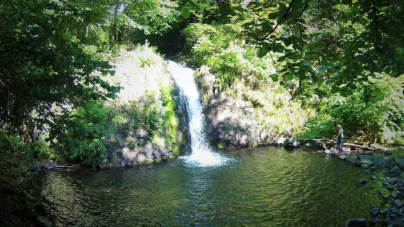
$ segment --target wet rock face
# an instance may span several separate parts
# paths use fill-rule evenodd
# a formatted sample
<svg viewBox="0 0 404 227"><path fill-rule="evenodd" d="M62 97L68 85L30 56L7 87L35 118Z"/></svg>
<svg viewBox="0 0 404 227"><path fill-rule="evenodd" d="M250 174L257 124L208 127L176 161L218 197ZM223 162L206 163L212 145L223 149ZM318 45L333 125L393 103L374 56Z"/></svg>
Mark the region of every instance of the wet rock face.
<svg viewBox="0 0 404 227"><path fill-rule="evenodd" d="M111 104L122 116L115 121L110 122L108 135L104 141L107 149L106 153L107 159L99 165L102 168L110 168L134 165L145 163L154 163L176 158L181 154L185 154L190 151L189 142L188 116L185 105L179 102L179 90L170 74L167 70L165 64L161 62L152 67L140 67L136 62L138 52L128 52L120 61L112 63L116 72L113 81L122 88L117 95L118 97ZM170 100L175 101L173 109L168 110L174 112L175 130L169 131L169 129L163 125L166 109L164 103L164 97L168 97L171 94ZM163 91L170 90L170 94L164 96ZM150 119L146 121L145 118Z"/></svg>
<svg viewBox="0 0 404 227"><path fill-rule="evenodd" d="M278 138L275 131L263 128L258 120L259 116L254 110L252 103L243 101L240 97L233 97L220 92L214 87L215 77L205 68L201 68L198 76L196 76L196 80L199 87L200 95L204 105L204 112L206 124L207 135L210 141L213 145L217 145L221 148L225 149L229 149L241 147L251 147L259 145L257 144L267 145L271 144Z"/></svg>

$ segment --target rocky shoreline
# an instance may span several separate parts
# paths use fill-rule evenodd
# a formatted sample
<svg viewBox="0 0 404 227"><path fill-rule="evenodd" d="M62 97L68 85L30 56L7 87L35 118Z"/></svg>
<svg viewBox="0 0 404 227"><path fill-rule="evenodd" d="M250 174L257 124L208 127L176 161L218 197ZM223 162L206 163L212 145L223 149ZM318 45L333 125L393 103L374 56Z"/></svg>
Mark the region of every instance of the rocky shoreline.
<svg viewBox="0 0 404 227"><path fill-rule="evenodd" d="M374 190L382 200L381 206L370 205L370 219L362 218L357 218L346 220L346 227L362 227L378 225L392 227L404 226L404 147L397 149L392 149L374 144L372 145L364 146L353 143L343 143L343 150L342 155L336 156L338 152L336 146L336 142L331 140L323 139L299 139L293 138L287 139L279 138L274 144L278 146L283 146L287 149L291 149L303 147L310 147L324 150L323 156L335 156L343 160L347 161L363 169L369 177L358 180L358 184L366 188L367 183L371 181L384 189L382 190L375 187L370 187L366 189Z"/></svg>
<svg viewBox="0 0 404 227"><path fill-rule="evenodd" d="M286 148L295 148L304 146L324 149L323 156L335 156L351 163L363 169L369 177L358 180L358 185L365 186L370 181L386 190L382 190L375 187L368 187L375 192L382 200L381 206L370 205L370 212L370 216L369 220L365 218L357 218L346 220L346 227L362 227L378 225L392 227L404 226L404 151L403 147L393 150L383 146L375 145L363 146L352 143L343 143L343 154L339 156L336 155L337 151L335 141L320 139L298 139L292 138L285 140L278 140L275 142L278 146L282 145Z"/></svg>
<svg viewBox="0 0 404 227"><path fill-rule="evenodd" d="M397 157L389 150L381 150L383 151L367 152L364 154L359 154L354 153L346 157L345 160L363 168L366 174L368 174L372 181L377 184L381 184L383 188L387 189L387 193L381 190L375 191L382 200L383 198L383 206L379 207L372 205L370 209L371 220L366 220L365 218L348 220L346 226L368 226L367 221L370 226L380 223L384 226L394 227L399 226L404 226L404 171L404 156ZM368 181L368 178L359 180L358 184L366 185Z"/></svg>

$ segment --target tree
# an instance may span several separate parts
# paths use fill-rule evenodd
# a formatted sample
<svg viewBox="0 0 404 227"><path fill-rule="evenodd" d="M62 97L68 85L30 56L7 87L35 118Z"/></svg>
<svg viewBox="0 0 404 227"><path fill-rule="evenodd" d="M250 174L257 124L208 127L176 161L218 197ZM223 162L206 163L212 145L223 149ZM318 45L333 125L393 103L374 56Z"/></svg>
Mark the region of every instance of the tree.
<svg viewBox="0 0 404 227"><path fill-rule="evenodd" d="M72 21L81 21L80 13L84 10L77 1L64 1L40 0L36 1L24 0L3 0L0 5L0 24L2 28L0 34L0 120L8 128L17 132L26 142L35 138L35 128L41 129L46 124L56 129L53 136L62 131L63 125L54 125L56 115L51 109L55 106L62 107L67 103L77 106L90 100L113 98L119 87L111 86L94 73L98 71L102 74L113 73L108 62L101 61L83 51L83 47L72 32Z"/></svg>
<svg viewBox="0 0 404 227"><path fill-rule="evenodd" d="M377 0L369 1L336 0L332 1L308 0L274 1L269 2L263 1L252 1L242 13L251 14L253 19L244 25L248 31L262 47L261 51L263 56L270 51L285 53L284 57L277 60L286 63L282 72L284 77L304 79L308 78L317 79L317 74L313 72L328 72L332 77L327 81L333 85L333 92L340 92L346 95L351 95L355 89L357 85L367 81L366 75L376 73L386 73L395 78L403 73L404 66L398 63L403 57L403 32L400 25L404 21L403 12L404 3L400 1ZM322 29L327 22L333 23L336 32L330 35L336 38L333 46L321 39L310 39L314 32L326 32ZM309 23L313 16L318 20L317 24ZM326 14L320 12L331 12Z"/></svg>

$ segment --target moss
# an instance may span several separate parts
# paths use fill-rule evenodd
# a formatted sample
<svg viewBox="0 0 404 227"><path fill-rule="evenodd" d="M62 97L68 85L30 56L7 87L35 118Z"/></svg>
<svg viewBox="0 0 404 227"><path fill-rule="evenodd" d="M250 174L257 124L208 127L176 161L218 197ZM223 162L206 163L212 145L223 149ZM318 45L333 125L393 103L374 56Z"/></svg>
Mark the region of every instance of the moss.
<svg viewBox="0 0 404 227"><path fill-rule="evenodd" d="M141 163L142 164L150 164L154 163L154 160L150 161L146 161Z"/></svg>
<svg viewBox="0 0 404 227"><path fill-rule="evenodd" d="M220 140L217 144L218 149L224 149L226 143L225 142L221 140L221 142Z"/></svg>
<svg viewBox="0 0 404 227"><path fill-rule="evenodd" d="M203 97L203 101L205 105L208 105L208 98L206 94L204 94Z"/></svg>
<svg viewBox="0 0 404 227"><path fill-rule="evenodd" d="M34 197L30 194L25 191L23 191L23 195L24 194L26 199L33 202L36 201Z"/></svg>
<svg viewBox="0 0 404 227"><path fill-rule="evenodd" d="M175 158L180 156L181 152L180 151L180 146L179 146L176 144L171 146L172 150L172 152Z"/></svg>

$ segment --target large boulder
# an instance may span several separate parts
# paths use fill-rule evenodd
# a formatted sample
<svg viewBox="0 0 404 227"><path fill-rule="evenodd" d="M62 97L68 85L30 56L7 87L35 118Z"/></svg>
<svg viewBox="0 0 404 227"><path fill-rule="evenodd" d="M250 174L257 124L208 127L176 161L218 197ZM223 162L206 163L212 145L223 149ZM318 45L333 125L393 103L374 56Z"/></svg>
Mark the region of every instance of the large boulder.
<svg viewBox="0 0 404 227"><path fill-rule="evenodd" d="M386 167L390 167L394 165L395 164L395 160L396 160L394 156L390 156L386 158L385 159Z"/></svg>
<svg viewBox="0 0 404 227"><path fill-rule="evenodd" d="M396 158L395 160L395 164L401 169L404 169L404 159L400 159Z"/></svg>
<svg viewBox="0 0 404 227"><path fill-rule="evenodd" d="M402 171L398 166L394 166L388 173L389 176L394 177L395 177L401 174L402 172Z"/></svg>
<svg viewBox="0 0 404 227"><path fill-rule="evenodd" d="M373 157L375 166L379 168L384 168L386 164L384 157L381 155L374 155Z"/></svg>
<svg viewBox="0 0 404 227"><path fill-rule="evenodd" d="M295 148L300 147L300 142L294 138L289 138L291 139L287 139L284 143L284 147L287 148Z"/></svg>
<svg viewBox="0 0 404 227"><path fill-rule="evenodd" d="M354 219L349 219L346 223L346 227L367 227L367 222L365 218L356 218Z"/></svg>
<svg viewBox="0 0 404 227"><path fill-rule="evenodd" d="M279 134L273 128L263 127L260 117L261 113L255 111L252 103L243 99L243 97L236 97L229 95L224 91L220 91L215 85L215 76L209 72L208 68L202 66L197 73L196 80L200 91L199 93L203 101L207 135L210 143L216 145L221 149L230 149L242 147L253 147L259 145L268 145L272 144L281 136L287 137L291 135L287 133ZM277 141L281 144L282 141Z"/></svg>
<svg viewBox="0 0 404 227"><path fill-rule="evenodd" d="M369 155L359 155L359 157L361 164L362 167L367 168L372 165L373 165L372 157Z"/></svg>
<svg viewBox="0 0 404 227"><path fill-rule="evenodd" d="M360 161L357 154L355 153L351 155L346 158L346 160L352 163L356 164L360 164Z"/></svg>
<svg viewBox="0 0 404 227"><path fill-rule="evenodd" d="M404 201L397 199L394 201L395 205L399 208L402 208L404 205Z"/></svg>

